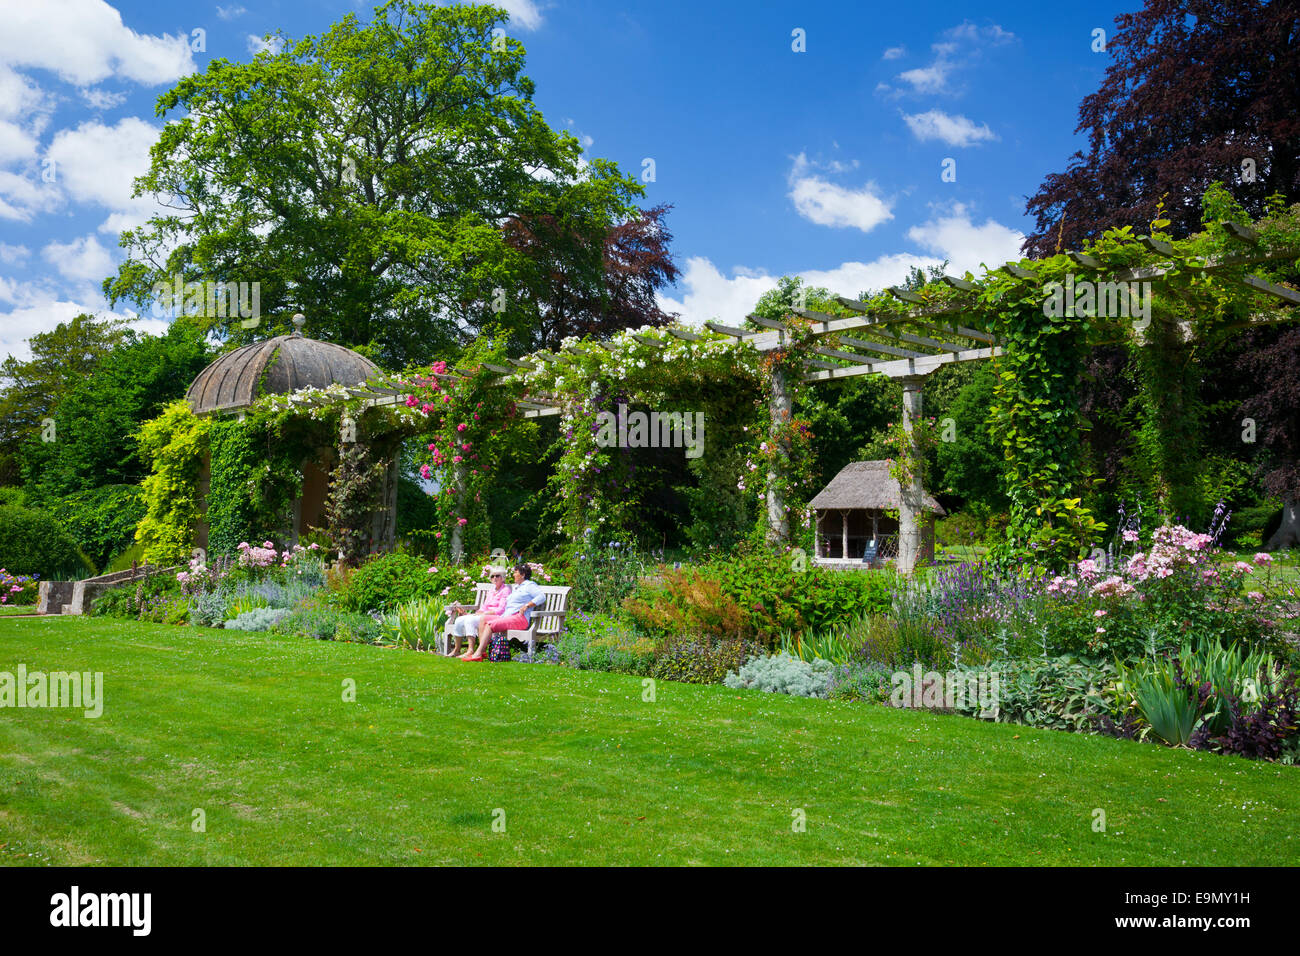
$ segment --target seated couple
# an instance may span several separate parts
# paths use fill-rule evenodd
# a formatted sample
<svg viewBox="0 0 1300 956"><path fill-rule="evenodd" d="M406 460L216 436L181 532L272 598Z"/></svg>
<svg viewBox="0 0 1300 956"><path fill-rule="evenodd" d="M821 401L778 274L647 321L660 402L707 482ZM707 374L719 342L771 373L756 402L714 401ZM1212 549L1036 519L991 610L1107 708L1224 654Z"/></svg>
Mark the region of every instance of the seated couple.
<svg viewBox="0 0 1300 956"><path fill-rule="evenodd" d="M451 655L466 661L483 661L492 636L511 630L528 630L532 612L544 608L546 597L539 586L531 580L531 569L522 563L513 569L514 587L504 584L505 569L493 567L490 573L494 590L486 596L481 608L473 609L457 604L450 608L455 646ZM462 637L471 637L468 651L460 654ZM472 639L476 634L480 641L475 649Z"/></svg>

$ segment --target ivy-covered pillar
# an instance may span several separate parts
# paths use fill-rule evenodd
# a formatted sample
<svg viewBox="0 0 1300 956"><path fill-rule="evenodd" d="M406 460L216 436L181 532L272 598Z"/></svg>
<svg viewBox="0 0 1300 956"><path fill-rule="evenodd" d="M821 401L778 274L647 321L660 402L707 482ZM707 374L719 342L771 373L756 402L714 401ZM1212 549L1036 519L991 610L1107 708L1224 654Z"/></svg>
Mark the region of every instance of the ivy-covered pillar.
<svg viewBox="0 0 1300 956"><path fill-rule="evenodd" d="M915 432L923 412L923 376L903 378L903 415L902 420L906 448L901 449L901 454L907 461L900 483L898 570L903 573L910 573L916 568L921 550L920 520L923 507L923 453Z"/></svg>
<svg viewBox="0 0 1300 956"><path fill-rule="evenodd" d="M456 520L451 524L450 539L450 553L453 564L460 565L464 560L464 537L462 520L466 518L467 503L465 499L466 491L466 465L461 461L455 465L451 472L451 480L455 495L453 514Z"/></svg>
<svg viewBox="0 0 1300 956"><path fill-rule="evenodd" d="M780 454L768 455L769 467L765 498L767 518L767 540L769 544L785 543L791 538L785 495L790 475L780 471L788 465L788 457ZM793 407L792 396L784 370L779 363L772 363L770 369L769 412L770 416L769 441L775 443L781 442L785 427L790 424Z"/></svg>

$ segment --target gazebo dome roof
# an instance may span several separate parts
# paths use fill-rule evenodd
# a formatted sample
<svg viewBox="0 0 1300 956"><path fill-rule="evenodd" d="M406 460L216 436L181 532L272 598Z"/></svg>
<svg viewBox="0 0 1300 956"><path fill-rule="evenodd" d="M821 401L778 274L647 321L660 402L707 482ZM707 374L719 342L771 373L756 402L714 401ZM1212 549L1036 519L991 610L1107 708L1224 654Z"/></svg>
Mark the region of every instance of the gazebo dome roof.
<svg viewBox="0 0 1300 956"><path fill-rule="evenodd" d="M306 387L324 388L332 384L359 385L383 374L375 364L352 350L334 344L303 337L298 319L299 331L241 347L220 357L198 375L188 390L186 398L195 414L230 411L249 407L257 399L269 394L288 394Z"/></svg>

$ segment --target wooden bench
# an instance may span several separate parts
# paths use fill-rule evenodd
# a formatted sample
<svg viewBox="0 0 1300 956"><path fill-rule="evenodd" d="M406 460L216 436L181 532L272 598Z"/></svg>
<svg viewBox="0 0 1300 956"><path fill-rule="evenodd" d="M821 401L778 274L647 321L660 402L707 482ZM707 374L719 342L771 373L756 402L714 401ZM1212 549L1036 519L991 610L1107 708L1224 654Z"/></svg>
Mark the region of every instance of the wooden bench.
<svg viewBox="0 0 1300 956"><path fill-rule="evenodd" d="M526 630L510 630L505 633L508 638L526 643L530 654L535 654L537 644L552 643L563 631L570 587L550 586L539 586L545 598L545 607L533 610L529 618L531 626ZM468 613L477 614L494 588L491 583L477 583L474 607ZM444 629L440 651L444 655L450 655L455 639L452 629L452 623L449 617ZM476 638L472 638L470 644L471 648Z"/></svg>

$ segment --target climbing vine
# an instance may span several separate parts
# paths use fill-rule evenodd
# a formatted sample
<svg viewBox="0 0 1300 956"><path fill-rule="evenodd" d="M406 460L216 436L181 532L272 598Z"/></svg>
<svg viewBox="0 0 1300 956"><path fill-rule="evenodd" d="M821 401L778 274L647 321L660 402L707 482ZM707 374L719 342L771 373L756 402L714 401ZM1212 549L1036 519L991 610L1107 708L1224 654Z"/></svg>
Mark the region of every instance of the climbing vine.
<svg viewBox="0 0 1300 956"><path fill-rule="evenodd" d="M153 462L152 472L142 482L145 514L136 530L136 541L144 547L144 562L165 565L186 560L191 555L196 527L202 515L198 486L208 442L209 421L195 416L187 403L182 401L169 404L158 417L143 426L138 437L142 457Z"/></svg>
<svg viewBox="0 0 1300 956"><path fill-rule="evenodd" d="M429 458L421 467L421 477L437 482L436 504L437 526L434 531L438 554L449 558L488 552L491 544L491 525L486 503L490 486L505 450L511 443L532 444L535 427L524 422L515 400L517 388L501 381L500 369L506 361L505 335L479 338L458 363L459 374L451 374L445 361L433 363L427 372L411 377L405 407L418 416Z"/></svg>
<svg viewBox="0 0 1300 956"><path fill-rule="evenodd" d="M557 466L548 486L548 507L557 532L577 542L594 534L601 542L636 536L639 510L645 490L635 448L643 447L630 421L634 413L676 416L683 427L675 433L684 448L688 437L699 442L699 454L688 458L690 471L720 471L708 484L747 492L741 456L728 453L748 423L736 421L730 396L718 395L717 383L728 383L731 388L757 387L762 378L759 353L728 336L707 331L684 331L680 337L660 328L647 327L621 333L599 343L566 338L562 355L549 362L535 357L532 368L516 376L532 397L552 401L561 408ZM721 421L713 410L722 408L729 410Z"/></svg>

